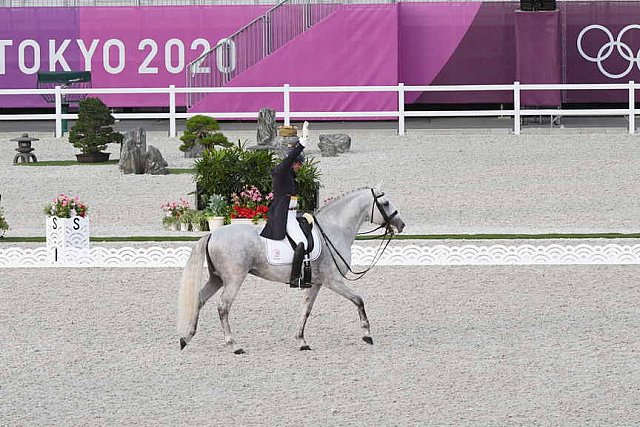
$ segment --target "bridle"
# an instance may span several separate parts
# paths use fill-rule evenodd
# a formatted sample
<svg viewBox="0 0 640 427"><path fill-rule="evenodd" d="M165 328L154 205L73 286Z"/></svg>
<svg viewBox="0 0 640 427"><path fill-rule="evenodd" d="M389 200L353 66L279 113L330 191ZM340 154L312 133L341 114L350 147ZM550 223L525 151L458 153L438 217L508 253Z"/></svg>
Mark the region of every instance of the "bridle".
<svg viewBox="0 0 640 427"><path fill-rule="evenodd" d="M394 217L398 215L397 209L392 214L387 214L383 206L378 200L385 195L383 193L376 195L374 190L371 189L373 200L371 211L370 223L373 223L373 219L374 209L377 207L384 220L383 223L373 230L356 234L361 235L369 234L382 228L385 228L385 232L383 235L374 237L367 240L382 239L370 265L364 271L353 271L349 264L339 252L324 231L314 214L314 223L317 225L320 232L326 242L333 261L343 278L350 281L355 281L361 278L375 266L383 254L394 235L391 224ZM347 277L340 268L336 259L336 254L346 267L349 272L357 276L354 278Z"/></svg>

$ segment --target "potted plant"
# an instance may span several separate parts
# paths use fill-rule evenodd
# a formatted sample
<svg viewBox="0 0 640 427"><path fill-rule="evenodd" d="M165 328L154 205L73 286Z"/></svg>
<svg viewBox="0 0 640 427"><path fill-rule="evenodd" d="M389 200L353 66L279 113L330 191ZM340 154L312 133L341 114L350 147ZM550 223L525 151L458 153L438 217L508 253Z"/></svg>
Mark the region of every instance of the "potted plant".
<svg viewBox="0 0 640 427"><path fill-rule="evenodd" d="M249 223L258 224L266 221L268 210L268 204L273 197L272 192L265 196L254 186L249 186L242 190L239 195L234 193L232 196L231 217L231 223Z"/></svg>
<svg viewBox="0 0 640 427"><path fill-rule="evenodd" d="M0 238L3 237L4 233L9 229L9 225L4 216L4 211L2 207L0 207Z"/></svg>
<svg viewBox="0 0 640 427"><path fill-rule="evenodd" d="M213 194L209 197L205 212L205 213L209 228L210 231L214 231L218 228L222 227L225 223L229 208L227 201L222 195L217 194Z"/></svg>
<svg viewBox="0 0 640 427"><path fill-rule="evenodd" d="M179 226L178 218L170 215L165 217L164 216L162 222L164 227L168 230L173 231L177 231Z"/></svg>
<svg viewBox="0 0 640 427"><path fill-rule="evenodd" d="M191 225L194 221L196 212L195 210L189 208L184 211L180 216L178 220L180 225L180 231L189 231Z"/></svg>
<svg viewBox="0 0 640 427"><path fill-rule="evenodd" d="M201 115L197 115L190 118L186 121L186 128L183 134L180 138L182 142L179 149L185 153L185 157L193 158L194 157L200 157L203 151L208 150L217 145L224 147L229 147L233 145L223 134L219 132L219 126L217 121L212 117Z"/></svg>
<svg viewBox="0 0 640 427"><path fill-rule="evenodd" d="M180 223L180 218L190 207L189 202L182 198L177 202L173 201L162 204L161 207L165 214L163 220L163 224L167 229L172 230L178 230Z"/></svg>
<svg viewBox="0 0 640 427"><path fill-rule="evenodd" d="M79 102L78 119L69 134L69 141L75 147L81 150L83 154L76 154L78 162L85 163L104 162L108 161L110 153L103 153L109 143L122 143L123 138L122 134L113 131L111 126L115 121L107 106L98 98L87 98Z"/></svg>
<svg viewBox="0 0 640 427"><path fill-rule="evenodd" d="M201 231L205 228L207 221L207 219L204 211L200 211L194 210L192 215L191 222L191 230L196 232L200 232Z"/></svg>

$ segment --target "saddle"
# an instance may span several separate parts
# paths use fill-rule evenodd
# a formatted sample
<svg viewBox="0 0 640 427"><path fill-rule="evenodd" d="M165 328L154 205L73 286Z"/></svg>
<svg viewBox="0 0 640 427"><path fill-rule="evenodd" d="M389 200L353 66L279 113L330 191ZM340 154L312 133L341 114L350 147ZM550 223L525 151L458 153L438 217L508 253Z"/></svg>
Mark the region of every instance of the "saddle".
<svg viewBox="0 0 640 427"><path fill-rule="evenodd" d="M295 246L297 245L295 241L288 235L283 240L273 240L262 237L260 237L264 243L268 263L272 265L285 265L292 264ZM316 228L309 224L304 217L297 217L298 225L307 240L306 249L306 258L310 261L314 261L320 256L321 252L320 236Z"/></svg>

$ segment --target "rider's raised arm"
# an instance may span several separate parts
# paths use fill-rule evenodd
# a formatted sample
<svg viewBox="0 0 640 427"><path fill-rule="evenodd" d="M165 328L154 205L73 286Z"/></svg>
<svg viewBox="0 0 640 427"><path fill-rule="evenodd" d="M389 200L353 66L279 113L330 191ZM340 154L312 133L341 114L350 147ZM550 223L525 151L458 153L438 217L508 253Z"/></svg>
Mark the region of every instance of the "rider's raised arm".
<svg viewBox="0 0 640 427"><path fill-rule="evenodd" d="M300 153L304 150L304 146L302 144L298 144L293 148L291 149L286 157L274 168L274 172L278 172L282 170L286 170L290 169L293 164Z"/></svg>

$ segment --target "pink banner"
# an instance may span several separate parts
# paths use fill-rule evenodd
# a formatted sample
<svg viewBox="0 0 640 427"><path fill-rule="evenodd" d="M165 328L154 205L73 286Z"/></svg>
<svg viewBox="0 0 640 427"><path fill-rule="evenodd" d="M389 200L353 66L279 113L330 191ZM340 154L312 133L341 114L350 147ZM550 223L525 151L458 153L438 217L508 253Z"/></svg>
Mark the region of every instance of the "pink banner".
<svg viewBox="0 0 640 427"><path fill-rule="evenodd" d="M342 8L231 81L227 86L247 87L256 86L281 86L286 83L296 86L398 85L398 8L394 5L355 5ZM369 92L365 93L341 93L291 94L291 110L303 112L314 111L366 111L397 110L397 93ZM282 94L235 95L231 94L214 94L206 97L189 111L196 112L245 112L258 111L264 107L270 107L279 111L283 110Z"/></svg>
<svg viewBox="0 0 640 427"><path fill-rule="evenodd" d="M217 43L222 38L227 37L267 10L268 6L174 6L168 7L0 8L0 85L4 88L36 88L38 71L91 71L93 86L102 88L167 87L172 84L181 87L185 86L185 65ZM108 105L122 107L169 106L169 95L136 95L100 95ZM47 106L39 96L17 98L0 97L0 106L26 107ZM184 105L184 95L177 99L178 105Z"/></svg>

